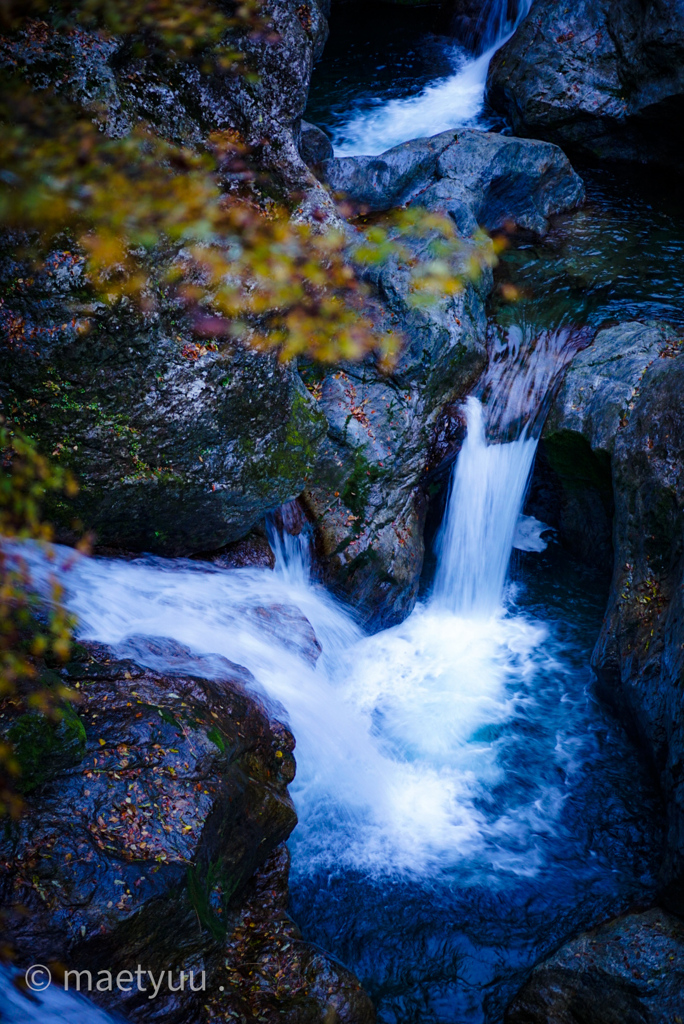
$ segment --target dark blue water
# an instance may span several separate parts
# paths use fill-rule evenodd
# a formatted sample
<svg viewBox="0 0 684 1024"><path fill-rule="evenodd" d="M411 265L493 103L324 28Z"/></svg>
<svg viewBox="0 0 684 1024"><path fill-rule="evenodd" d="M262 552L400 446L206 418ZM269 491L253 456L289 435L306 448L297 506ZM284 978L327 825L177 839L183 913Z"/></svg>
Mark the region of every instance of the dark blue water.
<svg viewBox="0 0 684 1024"><path fill-rule="evenodd" d="M653 896L662 846L660 801L647 770L621 729L593 698L588 658L600 626L606 595L606 581L572 564L555 547L541 555L526 555L516 574L515 613L545 623L549 632L528 704L523 697L513 719L492 732L491 741L502 740L503 778L482 801L482 812L493 820L506 808L532 806L541 793L553 793L554 808L540 803L537 832L521 834L519 863L511 870L512 835L502 835L502 864L467 859L424 878L376 877L340 869L311 875L295 851L291 907L306 936L333 952L356 972L375 1001L381 1022L403 1024L497 1022L531 966L572 934ZM510 685L525 694L524 681L517 679Z"/></svg>
<svg viewBox="0 0 684 1024"><path fill-rule="evenodd" d="M576 169L585 182L587 198L582 210L552 218L551 230L544 239L512 235L496 274L497 285L492 302L492 316L502 324L524 320L541 327L554 327L563 324L600 326L628 320L661 319L677 325L684 323L684 197L670 171L638 168L627 165L595 166L578 164ZM511 285L518 293L512 302L505 294Z"/></svg>
<svg viewBox="0 0 684 1024"><path fill-rule="evenodd" d="M392 99L399 99L418 94L424 86L451 74L457 61L465 52L448 32L448 21L436 6L414 7L391 4L367 4L357 2L334 6L330 20L330 35L322 58L314 70L305 118L321 126L336 140L353 113L372 109Z"/></svg>

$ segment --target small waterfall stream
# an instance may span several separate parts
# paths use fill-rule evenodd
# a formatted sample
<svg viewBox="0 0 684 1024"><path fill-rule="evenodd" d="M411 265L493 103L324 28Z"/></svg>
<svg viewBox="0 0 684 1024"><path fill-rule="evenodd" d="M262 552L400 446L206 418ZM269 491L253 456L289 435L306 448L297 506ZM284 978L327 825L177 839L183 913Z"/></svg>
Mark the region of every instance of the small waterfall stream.
<svg viewBox="0 0 684 1024"><path fill-rule="evenodd" d="M536 449L536 441L524 431L518 440L504 444L487 445L483 409L476 397L467 400L467 434L453 478L447 514L440 538L438 565L432 600L458 616L492 616L499 609L516 530Z"/></svg>
<svg viewBox="0 0 684 1024"><path fill-rule="evenodd" d="M529 12L532 0L488 0L483 5L478 20L475 34L477 41L475 52L464 50L462 45L454 43L451 49L452 74L424 87L417 95L394 99L353 112L349 119L336 127L334 153L338 156L379 154L394 146L412 139L432 136L452 128L480 126L488 68L493 55L511 36L520 22Z"/></svg>
<svg viewBox="0 0 684 1024"><path fill-rule="evenodd" d="M357 971L376 999L385 1022L498 1021L500 1008L523 970L565 933L621 908L654 885L651 870L658 841L650 829L649 788L620 731L610 725L588 695L588 650L600 621L602 600L575 580L534 602L533 587L505 582L548 390L573 350L574 340L558 332L530 343L513 331L495 350L479 396L466 400L467 435L453 472L449 502L439 542L439 563L432 595L399 626L365 636L350 613L311 579L308 537L270 529L277 569L223 569L193 560L144 557L130 561L83 557L61 548L51 562L36 548L22 549L39 584L59 572L82 639L98 640L156 670L221 676L221 655L253 672L256 689L288 720L296 737L298 772L291 789L301 819L291 841L293 907L308 936L333 951ZM311 624L323 650L314 667L293 624L301 613ZM263 609L285 608L289 624L283 632L265 627ZM148 640L162 637L180 643L194 653L186 658L174 646ZM601 818L605 799L611 803L610 822Z"/></svg>

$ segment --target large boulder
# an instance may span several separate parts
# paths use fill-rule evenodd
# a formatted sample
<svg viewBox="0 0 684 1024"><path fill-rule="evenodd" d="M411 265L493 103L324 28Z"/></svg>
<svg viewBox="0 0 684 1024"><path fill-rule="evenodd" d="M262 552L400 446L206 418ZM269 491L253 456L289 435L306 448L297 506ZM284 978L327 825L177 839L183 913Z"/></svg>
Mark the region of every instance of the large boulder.
<svg viewBox="0 0 684 1024"><path fill-rule="evenodd" d="M684 161L682 134L678 128L684 114L684 0L581 0L569 6L554 0L537 0L511 40L494 55L489 71L487 94L489 102L509 119L515 133L555 141L567 148L581 149L602 158L653 161L680 166Z"/></svg>
<svg viewBox="0 0 684 1024"><path fill-rule="evenodd" d="M66 968L73 992L80 971L81 991L132 1021L162 1020L176 1024L197 1024L236 1017L285 1021L289 1024L323 1024L333 1018L351 1024L373 1024L373 1008L354 977L344 967L306 943L287 916L288 856L282 845L297 821L286 787L294 776L293 738L258 699L249 672L222 659L203 659L171 642L140 637L133 644L141 658L161 655L179 668L172 676L146 670L99 645L79 646L63 674L82 699L58 725L10 700L3 708L2 737L14 742L27 804L19 821L3 830L0 887L5 947L21 970L34 963L54 964L57 984ZM132 972L122 989L113 980L122 972ZM153 998L151 976L164 979Z"/></svg>
<svg viewBox="0 0 684 1024"><path fill-rule="evenodd" d="M326 425L294 368L238 345L201 346L176 305L161 295L158 315L136 315L121 302L114 311L91 301L78 253L64 250L53 254L39 273L15 260L16 239L5 240L1 271L3 292L0 397L5 415L35 438L43 452L74 471L81 487L77 499L50 509L66 541L83 527L102 545L176 555L208 551L240 539L267 513L300 493L317 456ZM193 59L166 62L127 39L102 37L81 27L32 22L13 36L0 38L0 67L21 68L38 89L51 84L101 121L104 132L121 137L142 120L169 140L201 149L212 132L227 130L251 148L253 162L269 172L272 186L301 209L334 208L326 191L299 155L300 128L312 67L327 38L326 0L272 0L260 10L271 27L268 31L239 33L227 43L244 51L251 74L242 74Z"/></svg>
<svg viewBox="0 0 684 1024"><path fill-rule="evenodd" d="M59 28L35 21L13 37L0 37L0 67L21 68L40 89L51 84L97 114L105 131L114 136L124 135L141 120L153 126L162 136L185 145L202 147L211 133L225 131L250 149L252 162L269 174L286 195L301 204L303 211L319 209L333 213L326 191L306 165L299 149L302 116L306 106L313 64L321 55L328 33L329 0L267 0L259 6L260 30L234 28L225 41L228 51L240 51L245 57L241 70L205 59L160 60L158 54L139 55L146 47L115 36L106 38L75 25Z"/></svg>
<svg viewBox="0 0 684 1024"><path fill-rule="evenodd" d="M467 395L486 365L486 299L493 281L489 269L457 295L444 295L428 305L417 306L411 290L411 262L430 258L430 237L409 242L409 259L393 259L368 274L377 301L370 311L380 332L390 329L401 331L407 341L390 376L370 364L346 365L326 373L310 368L302 373L329 425L317 467L303 497L316 526L318 558L326 579L376 627L400 621L415 604L423 560L424 478L445 408ZM376 157L351 157L328 160L321 166L326 182L353 205L377 212L412 203L452 217L465 244L480 224L493 230L511 222L544 233L550 215L576 206L583 200L583 185L558 147L473 131L451 132L406 143Z"/></svg>
<svg viewBox="0 0 684 1024"><path fill-rule="evenodd" d="M567 942L558 952L535 968L529 980L507 1009L504 1024L665 1024L676 1022L682 1008L681 1000L684 989L684 923L678 918L655 907L648 911L629 913Z"/></svg>
<svg viewBox="0 0 684 1024"><path fill-rule="evenodd" d="M550 410L541 439L531 497L533 513L556 529L563 544L586 564L601 567L610 574L613 564L612 525L614 506L611 473L611 460L617 434L629 415L645 374L662 353L669 351L675 339L674 332L664 324L632 322L599 331L592 345L575 357Z"/></svg>
<svg viewBox="0 0 684 1024"><path fill-rule="evenodd" d="M425 503L422 481L443 406L469 393L486 362L484 303L485 292L469 286L462 295L444 298L428 310L411 309L407 268L394 266L381 274L379 283L388 306L385 321L405 326L409 341L392 376L384 375L372 365L347 365L322 374L312 369L311 385L329 427L321 449L321 456L301 499L315 523L317 560L327 583L355 607L363 619L375 628L401 621L415 605L424 556L423 531Z"/></svg>
<svg viewBox="0 0 684 1024"><path fill-rule="evenodd" d="M268 512L301 492L317 458L327 425L293 367L238 345L199 346L173 308L149 318L127 310L113 311L80 302L78 262L70 253L60 253L32 281L30 289L18 284L10 307L2 310L7 327L17 316L25 323L21 339L0 349L0 396L6 413L40 443L41 448L57 462L72 469L81 486L76 498L51 509L63 537L68 540L74 516L105 545L177 555L210 550L241 538ZM11 261L5 265L5 281L15 281L18 269ZM78 333L87 318L89 331Z"/></svg>
<svg viewBox="0 0 684 1024"><path fill-rule="evenodd" d="M678 333L655 323L626 325L599 332L592 347L580 354L572 364L545 427L543 445L561 494L561 520L570 547L583 533L590 538L605 529L605 519L596 526L596 511L602 499L615 503L612 530L614 565L607 614L592 658L599 692L615 709L651 757L668 802L669 856L663 880L677 879L684 871L684 705L681 688L684 675L684 415L681 401L684 385L684 353Z"/></svg>
<svg viewBox="0 0 684 1024"><path fill-rule="evenodd" d="M576 208L584 199L583 185L563 153L557 146L472 130L444 132L431 138L409 141L377 156L334 158L322 164L322 176L331 188L360 206L376 212L413 203L451 216L462 234L471 235L478 226L495 231L509 222L543 235L548 227L548 215Z"/></svg>
<svg viewBox="0 0 684 1024"><path fill-rule="evenodd" d="M612 702L650 752L667 798L670 860L668 874L673 876L684 872L684 702L681 695L684 678L684 448L684 412L681 401L684 385L684 353L677 341L651 367L644 378L630 416L616 439L612 462L616 512L614 526L615 566L607 615L592 659L601 693Z"/></svg>

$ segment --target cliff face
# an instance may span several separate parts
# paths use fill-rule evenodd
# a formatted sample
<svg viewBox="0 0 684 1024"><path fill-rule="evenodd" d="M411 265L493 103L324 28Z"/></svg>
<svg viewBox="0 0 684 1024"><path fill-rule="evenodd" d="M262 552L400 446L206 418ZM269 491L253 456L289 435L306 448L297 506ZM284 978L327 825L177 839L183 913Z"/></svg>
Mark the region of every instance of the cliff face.
<svg viewBox="0 0 684 1024"><path fill-rule="evenodd" d="M615 569L605 623L593 659L601 692L618 707L624 719L631 722L653 758L668 799L670 862L669 873L676 876L684 872L684 702L681 697L684 680L684 436L681 397L684 384L684 359L677 343L646 374L627 424L617 437L613 459L613 477L616 500L614 531Z"/></svg>

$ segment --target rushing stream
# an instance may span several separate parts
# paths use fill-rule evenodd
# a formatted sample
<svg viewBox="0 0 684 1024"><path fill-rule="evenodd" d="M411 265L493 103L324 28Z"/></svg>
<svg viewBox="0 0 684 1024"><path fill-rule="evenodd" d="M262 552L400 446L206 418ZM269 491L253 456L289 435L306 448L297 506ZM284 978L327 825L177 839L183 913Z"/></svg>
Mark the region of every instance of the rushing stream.
<svg viewBox="0 0 684 1024"><path fill-rule="evenodd" d="M531 360L488 381L466 402L467 436L453 470L446 512L436 547L436 573L425 597L404 623L373 635L365 635L352 614L312 579L308 536L271 533L277 569L224 569L199 561L145 557L131 561L75 556L62 548L51 564L34 548L26 552L38 581L59 572L82 638L104 642L153 669L221 674L218 654L251 670L260 692L288 721L297 739L298 776L291 787L300 821L292 840L292 912L309 938L337 955L355 971L376 1002L382 1024L495 1024L530 966L569 935L652 895L661 848L660 807L647 773L625 735L592 698L589 659L605 606L607 582L573 564L540 536L544 525L520 519L547 397L578 339L558 329L645 314L680 318L681 271L667 263L667 244L678 216L621 193L604 173L590 172L588 210L558 220L547 241L519 238L506 255L498 276L520 290L520 304L494 299L491 319L524 347L546 331ZM489 59L530 5L491 3L479 52L473 53L429 27L407 42L406 33L382 24L386 63L369 50L345 51L343 34L314 82L308 116L331 130L339 153L378 153L396 143L458 125L487 123L482 98ZM315 667L297 644L264 630L260 607L293 606L311 622L323 651ZM186 665L145 642L144 637L170 637L205 658ZM401 25L429 14L392 12ZM665 258L655 267L654 249Z"/></svg>
<svg viewBox="0 0 684 1024"><path fill-rule="evenodd" d="M434 24L434 15L392 9L392 25L387 25L387 13L381 8L375 15L362 5L355 5L356 16L340 18L339 28L333 17L331 42L325 60L313 78L307 117L332 132L336 155L377 154L410 139L430 136L455 127L487 127L489 123L484 107L485 82L491 57L510 36L530 8L531 0L486 0L476 27L477 43L466 47ZM357 19L362 18L367 31L359 38ZM344 27L354 25L353 33L346 37Z"/></svg>
<svg viewBox="0 0 684 1024"><path fill-rule="evenodd" d="M537 346L517 370L536 386L512 389L504 366L492 379L508 384L504 398L484 380L485 405L475 396L466 401L467 435L453 475L432 593L400 626L364 636L351 614L310 579L307 536L271 535L278 558L276 570L224 570L194 561L143 558L130 562L69 556L61 573L81 638L103 641L152 668L220 675L217 654L250 668L266 698L281 708L297 738L298 776L291 788L301 820L293 840L293 910L307 934L346 961L362 978L386 1022L495 1021L528 967L565 936L652 893L660 843L656 820L657 803L643 770L620 730L606 719L589 694L588 652L599 625L605 593L593 579L529 553L533 568L514 584L505 583L539 431L538 406L572 350L568 335ZM324 650L315 668L291 640L265 631L257 609L274 605L295 606L309 619ZM186 664L143 637L170 637L206 658ZM534 523L522 548L543 548ZM34 573L44 578L56 569L35 556ZM494 423L498 434L518 434L503 444L487 440Z"/></svg>

